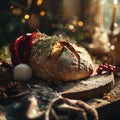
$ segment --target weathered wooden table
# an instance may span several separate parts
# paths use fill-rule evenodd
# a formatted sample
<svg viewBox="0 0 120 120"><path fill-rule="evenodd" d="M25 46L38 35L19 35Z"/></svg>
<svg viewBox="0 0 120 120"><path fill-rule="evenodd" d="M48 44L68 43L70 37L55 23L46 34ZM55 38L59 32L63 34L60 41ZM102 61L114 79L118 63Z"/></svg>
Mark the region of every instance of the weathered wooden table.
<svg viewBox="0 0 120 120"><path fill-rule="evenodd" d="M53 98L57 97L58 94L65 93L66 90L65 89L59 89L56 95L56 91L58 87L49 86L43 82L39 82L41 81L39 79L35 80L34 80L29 83L31 86L29 93L23 96L18 97L11 99L1 99L0 102L0 117L2 112L3 113L6 115L7 119L8 120L21 120L21 113L22 115L25 111L26 113L26 109L21 109L23 103L28 103L28 100L31 96L35 96L38 101L38 104L42 111L43 110L44 110L46 106L47 105L48 105ZM109 89L108 88L106 89L110 91L109 92L104 90L105 94L102 93L103 95L95 97L94 96L91 96L95 98L93 98L84 100L84 101L93 107L96 108L99 114L99 119L102 120L119 120L120 118L120 77L115 76L115 83L112 89L111 90ZM111 84L113 82L112 80L114 76L113 75L109 75L107 76L108 80L108 83L105 84L111 83L109 85L108 87L112 87ZM64 92L62 91L61 93L61 90L64 90ZM76 84L75 82L74 86ZM82 92L81 90L80 94ZM62 87L64 88L64 86ZM73 88L72 90L74 90ZM67 92L69 92L68 90ZM65 97L67 97L66 95ZM84 97L83 95L82 97ZM2 120L1 118L0 120ZM5 120L4 118L3 120ZM105 75L106 77L106 74Z"/></svg>
<svg viewBox="0 0 120 120"><path fill-rule="evenodd" d="M108 93L102 97L100 98L96 98L88 101L88 103L92 106L96 108L99 114L99 119L102 120L120 120L120 77L115 76L115 84L112 90Z"/></svg>

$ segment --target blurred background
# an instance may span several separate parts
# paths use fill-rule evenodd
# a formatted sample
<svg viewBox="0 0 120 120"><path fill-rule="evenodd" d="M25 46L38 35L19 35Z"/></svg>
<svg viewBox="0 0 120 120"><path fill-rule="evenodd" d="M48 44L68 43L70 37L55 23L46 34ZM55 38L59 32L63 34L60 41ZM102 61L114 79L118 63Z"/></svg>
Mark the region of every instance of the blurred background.
<svg viewBox="0 0 120 120"><path fill-rule="evenodd" d="M62 33L60 34L66 34L70 36L71 37L75 37L77 41L83 40L86 36L90 41L89 35L93 30L95 26L97 26L109 30L111 22L113 7L113 0L61 0L12 0L0 0L0 45L3 45L4 43L13 41L19 36L28 32L32 32L37 30L38 28L40 32L43 32L49 35ZM117 16L116 20L118 25L120 24L120 14L117 14Z"/></svg>
<svg viewBox="0 0 120 120"><path fill-rule="evenodd" d="M58 35L61 34L64 36L68 36L75 39L78 43L81 43L88 48L88 44L89 44L90 52L93 54L98 54L100 59L101 57L101 50L102 52L102 56L104 52L106 58L106 54L110 53L111 55L110 50L115 48L115 46L111 45L111 41L109 36L114 33L115 34L119 34L120 18L120 13L119 15L120 7L119 8L120 1L118 0L0 0L0 47L2 47L7 44L13 42L18 37L29 32L33 32L38 30L43 33L45 33L49 35L54 35L54 34ZM97 50L102 49L96 53L96 49L93 48L97 48ZM0 50L0 54L4 51L2 48L2 52Z"/></svg>

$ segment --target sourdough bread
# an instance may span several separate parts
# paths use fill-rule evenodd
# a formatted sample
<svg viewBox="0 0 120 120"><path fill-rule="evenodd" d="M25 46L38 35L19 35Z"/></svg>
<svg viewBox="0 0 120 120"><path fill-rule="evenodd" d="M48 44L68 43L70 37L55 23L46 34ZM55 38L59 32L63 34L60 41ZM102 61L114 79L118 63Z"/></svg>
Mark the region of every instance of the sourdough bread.
<svg viewBox="0 0 120 120"><path fill-rule="evenodd" d="M49 81L59 81L57 82L64 81L72 81L88 77L93 73L93 65L90 54L88 52L85 48L72 41L72 40L68 38L64 38L60 36L59 37L55 36L51 36L43 35L43 37L42 38L38 38L39 34L41 34L42 33L38 33L34 39L33 49L32 49L29 61L29 63L35 75Z"/></svg>

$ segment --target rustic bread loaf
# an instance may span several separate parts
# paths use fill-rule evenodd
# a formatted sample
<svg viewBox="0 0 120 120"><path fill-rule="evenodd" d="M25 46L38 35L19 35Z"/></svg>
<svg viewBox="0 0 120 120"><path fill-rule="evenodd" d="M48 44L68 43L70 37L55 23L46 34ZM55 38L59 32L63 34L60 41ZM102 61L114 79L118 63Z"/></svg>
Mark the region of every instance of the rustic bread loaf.
<svg viewBox="0 0 120 120"><path fill-rule="evenodd" d="M85 48L79 45L68 38L64 38L61 36L49 36L39 33L37 33L35 38L34 39L33 49L32 50L30 55L29 64L33 70L34 74L38 77L40 77L46 80L51 81L59 81L57 82L64 81L72 81L88 77L93 73L93 65L90 54L87 52Z"/></svg>

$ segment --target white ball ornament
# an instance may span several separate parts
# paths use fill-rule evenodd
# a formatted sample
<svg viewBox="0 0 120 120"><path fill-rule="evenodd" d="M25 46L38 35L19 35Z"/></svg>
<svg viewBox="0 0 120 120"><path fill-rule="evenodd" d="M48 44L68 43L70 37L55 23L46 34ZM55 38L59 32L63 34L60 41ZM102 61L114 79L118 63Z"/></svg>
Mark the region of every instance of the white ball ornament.
<svg viewBox="0 0 120 120"><path fill-rule="evenodd" d="M32 77L32 70L30 66L26 64L20 63L22 64L20 64L16 66L15 67L13 71L13 74L14 80L21 81L27 81L31 79Z"/></svg>

